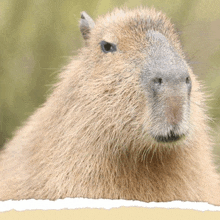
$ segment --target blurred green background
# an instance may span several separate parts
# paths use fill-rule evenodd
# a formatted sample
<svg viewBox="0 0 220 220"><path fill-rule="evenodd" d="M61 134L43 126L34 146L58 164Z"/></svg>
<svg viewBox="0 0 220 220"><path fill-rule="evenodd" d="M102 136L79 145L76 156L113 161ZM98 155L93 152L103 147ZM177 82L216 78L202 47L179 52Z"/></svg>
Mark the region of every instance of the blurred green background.
<svg viewBox="0 0 220 220"><path fill-rule="evenodd" d="M209 114L213 119L211 123L213 130L213 136L216 143L214 150L216 156L215 161L220 167L220 58L220 0L214 0L135 0L126 1L122 0L95 0L91 1L81 0L64 0L60 1L50 0L0 0L0 114L0 147L11 137L16 128L21 125L33 112L38 106L44 102L52 84L56 81L56 77L62 67L68 63L71 57L77 54L77 49L81 47L83 43L79 30L78 23L80 16L80 12L84 10L94 18L111 10L115 7L125 5L131 8L142 5L151 7L152 6L166 13L171 19L180 33L181 40L188 59L196 75L204 82L207 92L213 96L206 102L210 107Z"/></svg>

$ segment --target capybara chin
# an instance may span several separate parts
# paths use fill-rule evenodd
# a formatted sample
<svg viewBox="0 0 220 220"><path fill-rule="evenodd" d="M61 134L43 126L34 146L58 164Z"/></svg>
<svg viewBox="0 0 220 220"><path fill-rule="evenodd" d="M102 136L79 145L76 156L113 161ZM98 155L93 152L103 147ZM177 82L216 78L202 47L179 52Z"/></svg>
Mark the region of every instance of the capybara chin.
<svg viewBox="0 0 220 220"><path fill-rule="evenodd" d="M45 104L34 113L23 127L19 129L12 140L5 145L0 154L0 200L17 199L54 199L69 197L120 199L163 202L172 200L193 201L202 201L220 205L219 178L214 166L211 150L212 146L209 135L204 97L199 83L186 61L177 35L172 24L161 12L157 12L153 9L139 8L132 10L124 8L117 9L94 22L84 11L81 15L80 29L85 42L85 46L60 75L60 79Z"/></svg>

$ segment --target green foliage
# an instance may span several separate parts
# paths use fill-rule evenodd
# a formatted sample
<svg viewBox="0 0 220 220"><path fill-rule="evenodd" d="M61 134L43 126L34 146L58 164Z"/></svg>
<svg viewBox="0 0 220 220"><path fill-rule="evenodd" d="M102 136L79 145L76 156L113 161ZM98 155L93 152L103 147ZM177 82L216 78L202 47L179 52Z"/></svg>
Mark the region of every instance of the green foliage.
<svg viewBox="0 0 220 220"><path fill-rule="evenodd" d="M115 7L126 5L131 8L137 6L152 6L166 13L181 32L181 40L187 55L195 72L204 83L209 91L212 95L212 100L208 101L210 108L210 115L213 119L212 123L214 139L217 143L214 150L220 156L220 139L218 134L220 131L220 27L220 0L170 0L166 1L158 0L123 0L119 1L113 0L94 0L90 2L85 0L78 1L74 0L53 1L51 0L39 0L35 1L29 0L1 0L0 5L0 73L0 146L3 146L6 140L10 138L17 127L21 125L33 112L38 106L44 102L52 84L56 81L56 76L60 72L61 68L69 62L70 57L77 54L77 49L83 45L78 26L78 22L80 17L80 12L84 10L94 18L111 10Z"/></svg>

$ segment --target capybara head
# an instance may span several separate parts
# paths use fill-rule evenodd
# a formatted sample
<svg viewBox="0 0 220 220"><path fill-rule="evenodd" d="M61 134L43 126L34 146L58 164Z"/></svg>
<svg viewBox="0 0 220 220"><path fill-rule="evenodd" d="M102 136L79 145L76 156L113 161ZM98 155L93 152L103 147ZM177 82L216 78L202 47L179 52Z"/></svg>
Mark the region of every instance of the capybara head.
<svg viewBox="0 0 220 220"><path fill-rule="evenodd" d="M85 90L81 90L81 95L86 96L87 103L84 107L93 114L93 130L89 130L99 139L103 135L108 145L114 142L113 146L124 147L132 146L143 148L145 144L149 147L168 146L176 146L180 143L187 146L195 140L195 133L203 122L203 117L195 117L197 114L203 116L203 112L200 86L197 81L185 59L178 37L171 22L167 19L165 15L152 9L139 8L131 11L127 9L116 9L112 13L98 19L96 23L83 11L81 15L80 28L85 42L85 46L81 51L81 58L84 62L84 82L82 87L87 89L87 93L83 94Z"/></svg>

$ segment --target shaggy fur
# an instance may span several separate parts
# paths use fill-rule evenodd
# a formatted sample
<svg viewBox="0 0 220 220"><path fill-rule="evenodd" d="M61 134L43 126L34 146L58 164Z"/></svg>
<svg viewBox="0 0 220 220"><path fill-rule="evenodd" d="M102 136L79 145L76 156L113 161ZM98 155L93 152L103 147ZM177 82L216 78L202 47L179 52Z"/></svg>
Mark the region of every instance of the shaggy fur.
<svg viewBox="0 0 220 220"><path fill-rule="evenodd" d="M207 117L205 112L204 97L199 83L186 63L192 84L190 99L190 110L184 122L179 124L179 129L187 130L185 137L180 140L169 143L158 142L150 135L163 127L159 108L155 114L152 108L152 99L148 98L147 93L140 81L141 74L148 61L148 48L152 40L146 38L146 32L150 30L157 31L166 37L180 58L184 60L184 56L176 33L172 25L165 15L152 9L139 8L134 10L122 9L115 9L111 14L98 18L94 27L83 33L86 45L60 75L60 81L55 87L53 92L48 98L45 104L36 111L22 128L18 130L14 138L6 144L0 155L0 200L16 199L16 200L33 198L38 199L54 199L69 197L104 198L163 202L172 200L203 201L220 205L219 182L219 177L215 170L211 150L212 146L208 133ZM99 44L102 40L116 44L118 49L113 53L103 53ZM161 119L157 123L157 117Z"/></svg>

